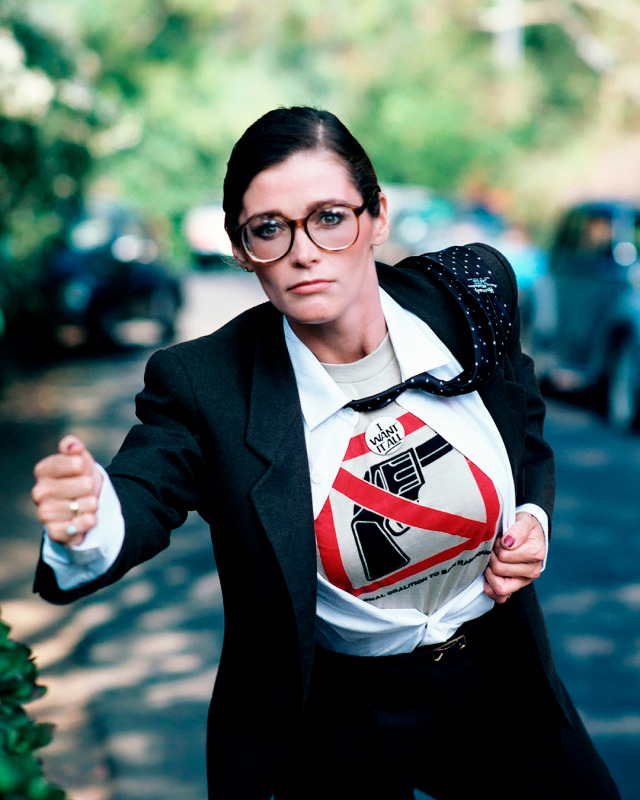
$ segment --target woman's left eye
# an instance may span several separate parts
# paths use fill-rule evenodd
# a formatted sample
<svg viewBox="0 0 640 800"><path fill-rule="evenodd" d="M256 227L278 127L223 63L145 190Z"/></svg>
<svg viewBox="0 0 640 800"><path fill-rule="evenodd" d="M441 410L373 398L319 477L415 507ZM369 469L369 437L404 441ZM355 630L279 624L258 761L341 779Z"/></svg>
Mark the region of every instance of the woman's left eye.
<svg viewBox="0 0 640 800"><path fill-rule="evenodd" d="M339 208L331 208L329 209L325 209L318 212L318 217L321 224L328 227L338 225L344 220L345 214L344 210Z"/></svg>

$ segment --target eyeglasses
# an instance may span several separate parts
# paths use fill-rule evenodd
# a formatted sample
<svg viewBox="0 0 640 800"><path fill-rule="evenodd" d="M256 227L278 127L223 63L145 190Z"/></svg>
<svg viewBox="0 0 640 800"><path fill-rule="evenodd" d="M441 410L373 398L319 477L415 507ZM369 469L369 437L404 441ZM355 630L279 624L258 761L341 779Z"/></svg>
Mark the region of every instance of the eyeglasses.
<svg viewBox="0 0 640 800"><path fill-rule="evenodd" d="M261 214L255 215L241 225L234 229L233 233L239 233L242 246L248 258L254 263L270 263L283 258L292 248L296 229L302 226L311 241L319 248L326 251L338 251L347 249L355 243L359 235L359 218L372 202L379 190L377 187L370 197L360 206L344 204L328 204L320 206L304 218L290 220L278 215Z"/></svg>

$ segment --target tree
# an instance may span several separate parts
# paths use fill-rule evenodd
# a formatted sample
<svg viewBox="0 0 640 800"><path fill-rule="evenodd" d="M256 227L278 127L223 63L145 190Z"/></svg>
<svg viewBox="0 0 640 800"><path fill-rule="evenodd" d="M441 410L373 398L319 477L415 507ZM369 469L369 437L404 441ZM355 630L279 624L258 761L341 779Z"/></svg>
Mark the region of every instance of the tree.
<svg viewBox="0 0 640 800"><path fill-rule="evenodd" d="M66 209L77 204L92 163L91 137L108 122L109 110L99 103L92 83L94 72L92 54L76 42L64 40L53 34L32 15L24 4L5 0L0 8L0 316L15 315L22 301L28 306L38 303L38 294L26 292L38 271L43 244L60 229Z"/></svg>
<svg viewBox="0 0 640 800"><path fill-rule="evenodd" d="M640 97L636 76L638 15L636 0L433 0L397 0L391 8L387 0L297 0L116 0L101 4L85 0L23 0L64 40L79 42L98 57L94 86L122 111L117 123L91 139L92 176L170 218L176 232L187 208L219 194L229 149L246 125L270 107L300 103L328 107L344 118L373 156L383 181L418 183L453 193L472 183L507 189L523 214L535 219L542 208L550 212L561 189L557 174L576 186L592 153L606 140L609 147L637 126ZM509 64L496 58L496 40L511 29L518 33L519 56ZM505 17L507 6L518 13Z"/></svg>

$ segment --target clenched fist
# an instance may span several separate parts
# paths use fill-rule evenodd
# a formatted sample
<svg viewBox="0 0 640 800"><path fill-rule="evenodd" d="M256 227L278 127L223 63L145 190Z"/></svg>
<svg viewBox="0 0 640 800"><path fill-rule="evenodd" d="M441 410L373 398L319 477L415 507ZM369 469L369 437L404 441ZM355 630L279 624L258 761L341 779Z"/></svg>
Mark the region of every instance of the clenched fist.
<svg viewBox="0 0 640 800"><path fill-rule="evenodd" d="M97 522L98 499L102 485L102 477L91 454L81 440L74 436L67 436L59 442L58 453L49 456L38 462L34 470L36 481L31 493L33 501L37 507L38 520L46 526L49 537L54 541L68 546L81 544L89 530L96 526Z"/></svg>
<svg viewBox="0 0 640 800"><path fill-rule="evenodd" d="M542 527L536 518L527 512L517 512L516 521L495 543L488 566L485 571L485 593L497 603L505 603L513 593L527 585L540 576L546 553L545 537Z"/></svg>

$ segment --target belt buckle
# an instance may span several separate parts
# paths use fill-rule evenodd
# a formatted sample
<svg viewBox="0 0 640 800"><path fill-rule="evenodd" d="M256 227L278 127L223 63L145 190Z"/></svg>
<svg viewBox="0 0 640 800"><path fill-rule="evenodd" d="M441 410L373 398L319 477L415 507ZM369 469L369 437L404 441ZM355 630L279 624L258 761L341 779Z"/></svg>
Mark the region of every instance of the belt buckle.
<svg viewBox="0 0 640 800"><path fill-rule="evenodd" d="M466 639L464 634L446 642L432 651L432 655L434 662L439 662L445 654L453 649L460 650L464 649L466 646Z"/></svg>

